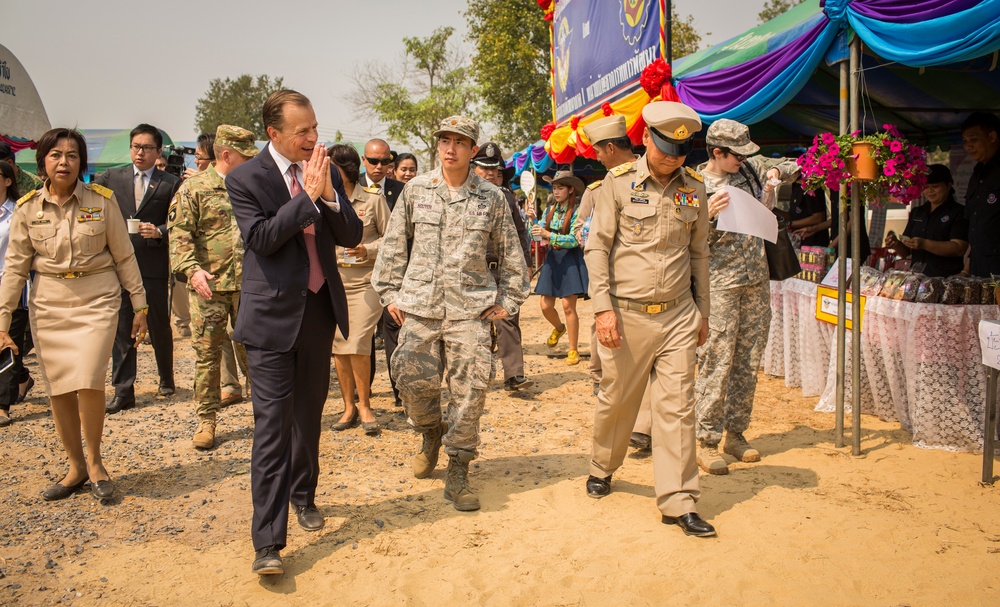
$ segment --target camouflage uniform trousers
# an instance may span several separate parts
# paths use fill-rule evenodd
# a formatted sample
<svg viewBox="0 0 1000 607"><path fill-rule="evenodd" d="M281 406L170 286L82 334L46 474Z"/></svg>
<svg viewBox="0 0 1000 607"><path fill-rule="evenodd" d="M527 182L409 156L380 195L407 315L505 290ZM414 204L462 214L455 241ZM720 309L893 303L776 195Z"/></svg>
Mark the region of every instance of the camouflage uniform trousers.
<svg viewBox="0 0 1000 607"><path fill-rule="evenodd" d="M441 397L442 377L446 380L450 396L446 414L449 429L442 439L446 454L455 455L461 450L477 454L480 420L485 403L486 391L493 374L493 361L491 351L491 323L476 318L463 320L438 320L407 314L400 330L398 344L391 361L391 366L409 423L420 433L438 427L442 420Z"/></svg>
<svg viewBox="0 0 1000 607"><path fill-rule="evenodd" d="M769 289L769 282L765 281L712 292L708 340L698 351L699 374L695 386L697 426L697 440L712 445L720 444L724 430L741 433L749 427L761 358L767 338L771 315Z"/></svg>
<svg viewBox="0 0 1000 607"><path fill-rule="evenodd" d="M192 337L192 341L196 356L194 386L196 410L198 415L217 413L220 407L221 391L220 383L221 377L222 344L231 337L228 332L231 317L234 324L238 312L240 292L213 292L211 299L206 300L193 291L189 291L189 301ZM246 376L248 367L246 350L242 344L233 342L233 346L239 366Z"/></svg>

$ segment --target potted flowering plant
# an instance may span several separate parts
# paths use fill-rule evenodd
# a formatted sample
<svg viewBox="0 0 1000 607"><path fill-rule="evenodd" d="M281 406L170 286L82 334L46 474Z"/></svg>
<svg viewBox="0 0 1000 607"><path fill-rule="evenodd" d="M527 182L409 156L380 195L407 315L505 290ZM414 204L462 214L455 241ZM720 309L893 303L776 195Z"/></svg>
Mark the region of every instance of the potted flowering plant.
<svg viewBox="0 0 1000 607"><path fill-rule="evenodd" d="M847 183L846 194L853 187L860 187L862 200L877 206L889 198L907 204L921 195L928 171L924 149L907 141L893 124L885 124L882 131L864 137L857 131L851 134L839 135L824 133L814 138L812 145L797 161L801 168L803 189L812 192L823 189L839 189L841 183Z"/></svg>

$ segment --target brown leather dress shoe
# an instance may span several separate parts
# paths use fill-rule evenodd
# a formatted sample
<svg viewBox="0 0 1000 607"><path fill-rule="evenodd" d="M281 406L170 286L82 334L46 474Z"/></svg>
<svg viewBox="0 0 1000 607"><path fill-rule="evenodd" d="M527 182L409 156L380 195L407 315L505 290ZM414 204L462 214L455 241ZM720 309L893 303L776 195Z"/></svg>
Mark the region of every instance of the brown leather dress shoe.
<svg viewBox="0 0 1000 607"><path fill-rule="evenodd" d="M283 573L283 565L279 550L272 546L256 551L252 568L252 572L261 575L274 575Z"/></svg>
<svg viewBox="0 0 1000 607"><path fill-rule="evenodd" d="M325 520L322 514L315 505L293 505L299 525L304 529L308 531L317 531L323 528L325 524Z"/></svg>
<svg viewBox="0 0 1000 607"><path fill-rule="evenodd" d="M92 492L94 496L100 499L104 499L112 497L115 491L115 484L109 479L92 482Z"/></svg>
<svg viewBox="0 0 1000 607"><path fill-rule="evenodd" d="M61 500L71 496L77 491L84 486L89 479L85 477L77 483L67 486L57 483L52 485L46 489L41 494L44 500L49 501Z"/></svg>

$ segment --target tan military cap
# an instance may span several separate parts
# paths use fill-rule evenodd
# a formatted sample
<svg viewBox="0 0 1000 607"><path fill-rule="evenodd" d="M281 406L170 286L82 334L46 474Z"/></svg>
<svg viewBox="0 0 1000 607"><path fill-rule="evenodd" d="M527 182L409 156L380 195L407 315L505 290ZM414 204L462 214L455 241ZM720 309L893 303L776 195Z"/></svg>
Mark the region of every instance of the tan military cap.
<svg viewBox="0 0 1000 607"><path fill-rule="evenodd" d="M251 158L257 155L259 151L255 144L255 137L252 132L241 127L229 125L221 125L217 128L215 144L220 146L231 147L245 157Z"/></svg>
<svg viewBox="0 0 1000 607"><path fill-rule="evenodd" d="M706 143L715 147L726 148L735 153L744 156L754 155L761 148L750 139L749 129L746 125L730 119L719 119L710 126L706 134Z"/></svg>
<svg viewBox="0 0 1000 607"><path fill-rule="evenodd" d="M612 116L603 117L588 124L583 127L584 133L593 145L605 140L626 137L627 133L626 121L624 115L610 115Z"/></svg>
<svg viewBox="0 0 1000 607"><path fill-rule="evenodd" d="M572 171L566 170L568 171L557 171L553 177L544 176L543 180L551 184L563 184L574 188L577 196L581 196L585 189L585 184L581 179L573 175Z"/></svg>
<svg viewBox="0 0 1000 607"><path fill-rule="evenodd" d="M438 139L442 134L450 132L455 133L470 138L474 146L478 142L479 132L479 126L475 121L465 117L456 115L444 119L440 124L438 130L434 132L433 136Z"/></svg>
<svg viewBox="0 0 1000 607"><path fill-rule="evenodd" d="M648 103L642 110L642 116L651 133L653 141L659 151L665 154L675 156L686 156L693 147L693 136L701 130L702 126L701 119L693 109L683 103L664 101Z"/></svg>

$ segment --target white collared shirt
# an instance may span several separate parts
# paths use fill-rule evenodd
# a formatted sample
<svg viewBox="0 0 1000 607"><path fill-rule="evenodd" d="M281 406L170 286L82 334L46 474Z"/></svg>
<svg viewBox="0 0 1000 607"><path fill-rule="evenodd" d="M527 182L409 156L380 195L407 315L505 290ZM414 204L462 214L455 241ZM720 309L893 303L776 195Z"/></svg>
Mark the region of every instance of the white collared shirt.
<svg viewBox="0 0 1000 607"><path fill-rule="evenodd" d="M297 179L302 190L305 190L303 181L305 161L294 163L277 151L273 145L269 145L268 149L281 173L286 186L289 190L291 196L291 176L288 170L293 163L298 167L298 175ZM328 201L320 197L320 200L330 208L336 212L340 211L339 201L337 199L338 196L335 190L335 199L332 201Z"/></svg>
<svg viewBox="0 0 1000 607"><path fill-rule="evenodd" d="M386 177L383 177L381 181L376 183L373 183L367 173L364 173L366 181L369 185L369 186L374 185L378 185L381 191L385 191L385 183Z"/></svg>

